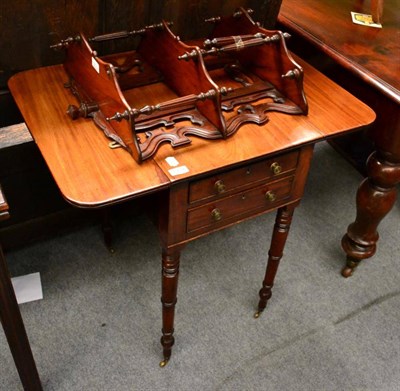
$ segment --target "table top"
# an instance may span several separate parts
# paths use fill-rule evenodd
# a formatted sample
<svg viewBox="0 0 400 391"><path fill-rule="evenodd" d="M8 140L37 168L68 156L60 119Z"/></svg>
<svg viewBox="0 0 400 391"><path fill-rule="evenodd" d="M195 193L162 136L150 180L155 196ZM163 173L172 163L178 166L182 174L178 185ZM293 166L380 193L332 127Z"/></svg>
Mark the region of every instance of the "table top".
<svg viewBox="0 0 400 391"><path fill-rule="evenodd" d="M243 125L236 134L225 140L217 140L211 141L193 137L191 145L175 149L166 144L160 148L155 156L139 165L124 149L110 149L108 145L109 141L91 120L82 118L72 121L66 113L67 104L74 103L75 99L63 85L67 81L67 77L61 65L41 68L20 73L12 77L9 83L10 89L32 135L65 199L76 206L89 208L105 206L167 188L177 181L184 180L217 170L229 168L241 163L328 138L352 130L360 129L374 121L375 113L367 106L313 68L297 59L304 69L305 75L305 91L309 105L309 114L296 116L279 113L268 113L270 121L262 126L251 124ZM170 156L176 157L180 166L187 166L188 172L176 176L171 173L171 168L165 159Z"/></svg>
<svg viewBox="0 0 400 391"><path fill-rule="evenodd" d="M351 1L345 0L283 0L278 19L280 23L307 39L344 67L396 102L400 104L400 5L399 0L385 0L383 6L382 29L353 24L350 11L371 14L370 2L358 0Z"/></svg>

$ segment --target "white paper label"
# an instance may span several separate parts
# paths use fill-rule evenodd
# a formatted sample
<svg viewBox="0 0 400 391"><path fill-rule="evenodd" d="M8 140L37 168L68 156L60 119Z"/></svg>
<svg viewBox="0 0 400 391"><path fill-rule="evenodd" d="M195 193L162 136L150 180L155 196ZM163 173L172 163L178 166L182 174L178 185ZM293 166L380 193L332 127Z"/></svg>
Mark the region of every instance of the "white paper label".
<svg viewBox="0 0 400 391"><path fill-rule="evenodd" d="M378 28L382 28L382 24L374 22L372 15L359 13L353 12L351 12L352 19L353 23L364 26Z"/></svg>
<svg viewBox="0 0 400 391"><path fill-rule="evenodd" d="M99 64L95 58L93 56L92 58L92 64L93 68L98 72L96 73L100 73L100 69Z"/></svg>
<svg viewBox="0 0 400 391"><path fill-rule="evenodd" d="M38 273L34 273L17 277L13 277L11 280L17 300L18 304L24 303L37 300L43 299L43 295L41 282L40 277L40 273L36 272Z"/></svg>
<svg viewBox="0 0 400 391"><path fill-rule="evenodd" d="M169 172L172 176L181 175L189 172L189 168L188 170L187 166L181 166L169 170Z"/></svg>
<svg viewBox="0 0 400 391"><path fill-rule="evenodd" d="M170 156L172 157L168 157L164 160L166 160L166 162L170 165L168 166L175 167L179 165L179 162L175 159L177 158Z"/></svg>

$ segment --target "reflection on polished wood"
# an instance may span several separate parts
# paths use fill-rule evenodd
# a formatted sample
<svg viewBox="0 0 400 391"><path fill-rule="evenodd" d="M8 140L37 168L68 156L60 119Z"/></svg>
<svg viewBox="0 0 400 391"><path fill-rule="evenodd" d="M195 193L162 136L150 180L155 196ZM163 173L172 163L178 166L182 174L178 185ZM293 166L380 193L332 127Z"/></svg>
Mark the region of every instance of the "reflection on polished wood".
<svg viewBox="0 0 400 391"><path fill-rule="evenodd" d="M16 74L10 81L9 86L29 128L65 199L77 207L98 208L155 192L154 202L151 206L160 236L162 248L162 294L163 324L161 341L163 348L163 367L169 361L174 340L174 314L177 297L179 261L184 245L192 240L267 212L279 210L271 248L268 270L267 285L272 286L278 262L289 228L287 216L301 201L315 143L336 135L363 128L375 120L375 114L371 109L304 62L299 62L305 71L304 86L309 106L308 116L296 116L273 112L269 113L269 122L262 126L250 123L242 126L233 138L211 141L193 137L191 145L174 150L170 145L162 145L154 157L139 164L123 149L110 149L104 141L105 136L93 123L82 118L72 122L64 110L70 99L69 92L62 87L67 77L61 65ZM182 171L173 171L169 157L174 157ZM267 298L264 294L258 310L265 308ZM160 89L160 100L166 98Z"/></svg>
<svg viewBox="0 0 400 391"><path fill-rule="evenodd" d="M371 12L373 20L376 23L381 23L382 21L383 10L384 0L371 0ZM361 0L363 1L365 0Z"/></svg>
<svg viewBox="0 0 400 391"><path fill-rule="evenodd" d="M400 21L400 14L397 0L385 0L384 4L383 29L362 26L352 23L350 11L369 13L368 2L362 5L359 0L350 1L346 0L307 0L300 2L293 0L283 0L279 17L279 21L286 27L309 40L321 50L355 75L390 98L399 103L400 80L398 76L400 72L400 41L395 38L399 35Z"/></svg>
<svg viewBox="0 0 400 391"><path fill-rule="evenodd" d="M377 229L382 220L392 208L396 199L396 185L400 183L400 42L398 38L400 31L400 13L398 0L384 0L381 29L362 26L351 23L350 11L370 13L369 2L340 0L334 1L307 0L300 2L293 0L283 0L279 22L295 35L305 39L327 56L335 61L342 70L338 76L341 84L373 108L377 114L377 119L370 131L376 150L368 159L367 168L367 177L360 186L357 195L357 215L355 220L349 227L341 243L347 255L347 264L341 273L348 278L360 261L375 255L378 237Z"/></svg>

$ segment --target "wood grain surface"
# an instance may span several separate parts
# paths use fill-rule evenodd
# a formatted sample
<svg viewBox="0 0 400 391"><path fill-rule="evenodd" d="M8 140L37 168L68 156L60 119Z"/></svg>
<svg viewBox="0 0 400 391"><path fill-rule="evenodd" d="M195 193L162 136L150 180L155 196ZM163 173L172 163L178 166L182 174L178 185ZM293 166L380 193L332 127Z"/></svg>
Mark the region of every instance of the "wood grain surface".
<svg viewBox="0 0 400 391"><path fill-rule="evenodd" d="M369 2L341 0L330 1L310 0L301 1L291 0L283 0L279 19L283 24L315 44L320 50L324 51L342 66L354 73L375 88L399 104L400 100L400 42L399 35L400 23L399 0L385 0L382 19L382 29L357 25L352 22L350 12L352 11L370 14Z"/></svg>
<svg viewBox="0 0 400 391"><path fill-rule="evenodd" d="M139 194L144 194L168 184L168 181L156 164L151 160L139 166L128 152L121 149L110 149L108 145L109 141L99 129L90 120L80 119L73 121L66 113L67 105L74 101L74 97L62 84L68 79L61 66L51 66L21 73L12 78L10 82L10 87L28 126L62 193L67 200L75 205L85 207L101 206L123 200Z"/></svg>
<svg viewBox="0 0 400 391"><path fill-rule="evenodd" d="M192 137L192 145L173 150L169 145L162 146L154 158L138 165L127 152L121 149L110 149L104 135L90 120L80 119L73 121L65 113L65 109L74 98L63 86L67 78L62 66L53 66L25 72L15 75L10 81L9 86L32 134L51 171L54 178L65 198L74 205L84 207L99 207L142 195L167 187L173 182L237 164L243 161L260 158L273 153L320 140L351 130L359 129L373 121L376 116L372 110L310 66L301 63L305 71L305 89L310 108L308 116L295 116L269 112L270 120L265 126L246 124L232 137L226 140L208 141ZM190 171L180 175L171 174L171 167L164 159L169 156L174 156L180 164L186 166Z"/></svg>
<svg viewBox="0 0 400 391"><path fill-rule="evenodd" d="M350 94L310 66L295 57L304 69L305 77L305 90L309 105L309 114L305 116L295 116L272 112L268 114L270 121L265 125L246 124L232 137L226 140L207 141L193 138L191 147L174 150L168 146L163 146L154 158L172 182L187 177L202 174L219 168L223 165L232 165L282 150L289 149L302 144L314 142L353 130L359 129L375 120L375 115L373 111ZM174 156L181 165L188 167L190 171L185 174L177 175L171 174L171 168L165 159L169 156ZM206 153L207 159L203 158Z"/></svg>

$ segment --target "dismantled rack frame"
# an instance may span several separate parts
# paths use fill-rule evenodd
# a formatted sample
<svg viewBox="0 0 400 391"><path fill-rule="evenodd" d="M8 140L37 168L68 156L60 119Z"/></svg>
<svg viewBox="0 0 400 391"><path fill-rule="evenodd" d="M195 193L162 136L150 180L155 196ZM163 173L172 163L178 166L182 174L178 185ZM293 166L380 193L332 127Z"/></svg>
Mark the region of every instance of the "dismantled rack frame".
<svg viewBox="0 0 400 391"><path fill-rule="evenodd" d="M265 30L253 21L245 9L241 8L231 16L212 18L214 29L208 40L184 43L170 31L170 23L164 22L131 32L126 31L102 35L88 39L82 34L65 39L53 47L67 50L64 67L70 79L66 84L79 101L79 106L70 105L67 110L72 119L91 117L94 121L115 144L124 147L139 164L154 155L161 143L168 142L174 147L190 143L189 134L212 140L226 138L234 134L243 123L252 122L260 125L268 122L267 111L277 111L289 114L307 114L308 108L303 88L303 70L292 58L288 52L285 42L287 35L279 31ZM133 36L141 36L138 50L101 57L90 46L98 42Z"/></svg>

